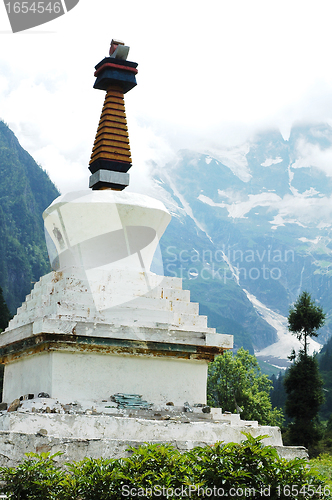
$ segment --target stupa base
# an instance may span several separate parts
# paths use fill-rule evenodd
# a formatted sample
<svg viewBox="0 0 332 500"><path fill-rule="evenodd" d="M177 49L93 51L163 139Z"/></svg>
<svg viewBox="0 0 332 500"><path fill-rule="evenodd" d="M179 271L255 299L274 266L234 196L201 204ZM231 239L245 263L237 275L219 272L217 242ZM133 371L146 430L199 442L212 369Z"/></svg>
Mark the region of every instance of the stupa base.
<svg viewBox="0 0 332 500"><path fill-rule="evenodd" d="M74 403L65 405L52 398L38 398L33 400L23 401L20 408L15 411L0 414L0 445L2 452L0 456L0 466L13 466L21 463L27 452L48 452L53 454L61 450L62 454L56 459L61 463L81 460L87 456L95 458L118 458L127 456L129 446L137 447L144 443L169 443L181 451L189 450L197 446L212 445L218 441L239 443L246 438L244 432L254 436L267 435L263 442L276 448L280 457L291 459L295 457L306 458L308 453L304 447L283 447L281 433L278 427L261 426L256 422L240 420L240 416L227 413L222 413L221 409L211 409L211 413L203 413L203 407L191 407L192 412L184 411L186 407L155 405L151 408L138 410L133 408L118 409L111 401L99 403L86 401L83 405ZM48 413L55 411L60 413Z"/></svg>
<svg viewBox="0 0 332 500"><path fill-rule="evenodd" d="M198 304L190 302L189 292L182 289L181 280L129 269L103 271L101 283L93 276L89 278L75 269L45 275L36 285L5 331L0 336L0 350L1 362L5 364L3 401L9 404L15 399L28 394L46 393L50 396L66 401L103 400L116 393L138 394L150 404L164 404L170 401L177 405L206 403L206 386L208 362L213 360L215 356L232 347L233 336L217 334L215 330L207 327L207 317L198 315Z"/></svg>

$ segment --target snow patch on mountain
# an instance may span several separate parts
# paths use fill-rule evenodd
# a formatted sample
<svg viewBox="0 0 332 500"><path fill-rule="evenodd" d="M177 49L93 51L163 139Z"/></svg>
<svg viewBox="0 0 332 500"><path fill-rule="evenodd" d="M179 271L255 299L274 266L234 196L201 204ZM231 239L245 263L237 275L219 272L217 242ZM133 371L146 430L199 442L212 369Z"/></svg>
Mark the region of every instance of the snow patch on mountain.
<svg viewBox="0 0 332 500"><path fill-rule="evenodd" d="M261 166L266 167L268 167L275 164L281 163L284 160L280 157L278 157L274 159L266 159L264 163L261 163Z"/></svg>
<svg viewBox="0 0 332 500"><path fill-rule="evenodd" d="M298 238L299 241L306 242L314 244L318 244L318 243L320 240L321 239L320 236L317 236L315 239L311 240L305 237L302 237Z"/></svg>
<svg viewBox="0 0 332 500"><path fill-rule="evenodd" d="M243 218L254 208L260 206L266 206L268 207L277 202L281 202L281 198L277 194L268 192L263 192L255 195L249 194L245 201L238 201L234 203L228 204L224 202L218 203L215 202L208 197L204 195L200 194L197 198L204 203L215 207L226 208L228 212L228 216L232 218ZM219 191L219 195L225 197L229 200L229 195L227 192Z"/></svg>
<svg viewBox="0 0 332 500"><path fill-rule="evenodd" d="M309 187L311 188L305 191L300 195L303 197L311 197L316 195L320 195L319 191L312 187Z"/></svg>
<svg viewBox="0 0 332 500"><path fill-rule="evenodd" d="M238 178L244 182L248 182L252 177L248 164L246 156L249 152L252 145L248 142L236 147L230 149L226 149L210 148L208 154L230 169Z"/></svg>
<svg viewBox="0 0 332 500"><path fill-rule="evenodd" d="M305 228L305 227L307 227L297 220L293 218L287 218L289 219L284 218L289 216L286 214L278 213L278 214L274 216L273 220L269 221L270 225L271 223L272 225L271 229L274 230L281 226L285 226L287 224L295 224Z"/></svg>
<svg viewBox="0 0 332 500"><path fill-rule="evenodd" d="M255 351L255 355L258 357L269 356L286 360L288 355L290 355L293 349L297 352L303 347L301 343L288 329L288 322L287 318L267 307L254 296L244 289L244 291L259 315L276 330L278 341L275 343L259 351ZM323 346L311 338L309 341L309 354L311 355L315 352L319 352L322 347Z"/></svg>
<svg viewBox="0 0 332 500"><path fill-rule="evenodd" d="M268 221L271 223L269 224L273 224L271 227L272 230L276 230L278 227L285 226L286 221L285 221L281 215L282 214L279 214L275 215L272 221Z"/></svg>

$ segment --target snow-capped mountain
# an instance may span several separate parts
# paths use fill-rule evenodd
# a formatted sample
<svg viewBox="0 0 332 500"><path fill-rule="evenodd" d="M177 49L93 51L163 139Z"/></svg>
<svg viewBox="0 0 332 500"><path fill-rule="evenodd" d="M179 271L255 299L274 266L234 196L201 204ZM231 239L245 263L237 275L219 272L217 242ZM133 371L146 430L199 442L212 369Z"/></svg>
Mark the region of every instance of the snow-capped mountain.
<svg viewBox="0 0 332 500"><path fill-rule="evenodd" d="M216 327L219 332L233 334L236 346L243 346L261 355L286 359L292 347L300 345L287 329L287 317L290 305L295 301L301 291L306 290L322 305L327 317L326 325L320 331L319 342L323 344L332 333L329 320L331 314L332 258L332 128L327 125L293 127L288 141L277 131L263 132L250 142L231 150L211 150L202 154L186 150L180 151L175 162L162 166L156 166L153 173L154 187L152 195L161 198L174 216L161 241L164 274L183 277L185 288L190 289L192 300L200 302L200 311L209 317L209 326ZM311 349L319 349L319 344L311 341Z"/></svg>

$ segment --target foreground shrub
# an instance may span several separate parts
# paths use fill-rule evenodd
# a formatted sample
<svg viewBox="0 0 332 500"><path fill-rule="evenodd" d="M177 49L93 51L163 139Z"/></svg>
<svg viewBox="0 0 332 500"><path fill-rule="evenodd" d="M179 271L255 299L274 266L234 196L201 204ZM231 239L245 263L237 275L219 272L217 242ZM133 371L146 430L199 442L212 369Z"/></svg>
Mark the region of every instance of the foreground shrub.
<svg viewBox="0 0 332 500"><path fill-rule="evenodd" d="M246 434L247 439L240 444L232 443L224 445L219 443L210 448L193 449L192 459L196 464L198 475L203 482L205 488L211 490L218 495L210 497L217 498L225 496L241 499L249 498L294 499L306 499L331 498L330 491L323 480L316 474L310 472L307 461L303 459L286 460L279 457L275 448L263 445L264 435L254 439L251 435Z"/></svg>
<svg viewBox="0 0 332 500"><path fill-rule="evenodd" d="M332 493L332 455L325 453L318 457L310 460L310 465L311 471L315 473L320 475L325 481L328 485Z"/></svg>
<svg viewBox="0 0 332 500"><path fill-rule="evenodd" d="M63 500L106 500L110 499L121 498L116 496L116 492L121 489L121 477L117 481L118 474L122 466L121 460L98 458L100 459L86 458L84 460L73 464L67 464L68 472L65 482L63 492L64 495Z"/></svg>
<svg viewBox="0 0 332 500"><path fill-rule="evenodd" d="M3 493L7 494L12 499L23 500L27 499L32 500L60 500L63 489L63 483L65 479L65 472L55 465L55 459L60 453L51 456L47 453L43 453L39 455L33 453L29 453L26 460L18 466L13 468L9 467L4 467L0 469L0 477L4 485L1 489Z"/></svg>
<svg viewBox="0 0 332 500"><path fill-rule="evenodd" d="M254 438L250 435L246 435L246 439L241 444L231 443L226 444L218 443L211 447L197 448L182 454L170 445L144 445L137 449L129 448L132 456L122 459L97 459L87 458L73 464L67 464L64 470L55 462L56 456L30 454L20 466L12 468L0 468L0 478L3 482L2 490L11 500L98 500L143 498L156 499L214 498L228 497L241 500L249 498L294 499L331 499L330 490L318 472L310 469L306 460L296 459L289 461L279 458L275 449L262 444L263 437Z"/></svg>

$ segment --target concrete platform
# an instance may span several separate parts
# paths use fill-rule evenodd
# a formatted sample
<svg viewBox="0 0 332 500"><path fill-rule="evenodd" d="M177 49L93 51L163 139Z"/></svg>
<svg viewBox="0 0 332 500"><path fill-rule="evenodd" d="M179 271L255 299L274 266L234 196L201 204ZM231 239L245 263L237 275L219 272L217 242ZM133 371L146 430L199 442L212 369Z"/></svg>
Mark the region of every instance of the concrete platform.
<svg viewBox="0 0 332 500"><path fill-rule="evenodd" d="M15 412L1 412L0 417L0 466L13 466L21 462L26 452L49 452L53 454L60 451L64 454L57 459L61 463L82 459L86 456L92 457L119 458L128 455L127 446L138 446L144 443L169 443L180 450L189 450L197 446L212 445L219 441L240 443L245 437L244 432L256 437L260 435L267 435L263 442L267 445L272 445L277 449L279 456L290 459L296 457L307 458L307 451L300 447L283 447L281 433L278 427L261 426L256 422L241 421L239 415L223 414L221 409L211 409L212 413L203 413L200 407L192 408L192 412L185 412L183 407L157 406L149 410L121 409L111 406L110 402L96 403L87 402L83 405L75 403L67 405L51 398L38 398L22 402L20 407ZM58 413L49 413L54 410Z"/></svg>

